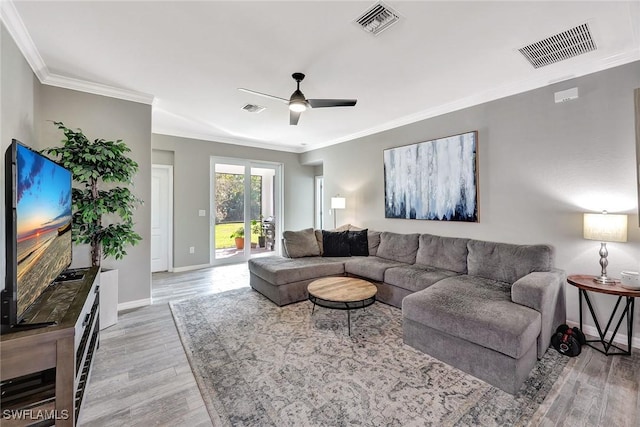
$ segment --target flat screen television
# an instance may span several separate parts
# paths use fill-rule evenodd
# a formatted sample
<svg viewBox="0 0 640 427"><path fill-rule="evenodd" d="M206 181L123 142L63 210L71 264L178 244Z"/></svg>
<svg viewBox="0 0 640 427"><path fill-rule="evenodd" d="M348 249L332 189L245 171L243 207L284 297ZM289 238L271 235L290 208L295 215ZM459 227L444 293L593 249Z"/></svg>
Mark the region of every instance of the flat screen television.
<svg viewBox="0 0 640 427"><path fill-rule="evenodd" d="M71 172L45 156L30 149L16 140L13 140L5 155L6 259L6 273L5 288L2 294L2 321L3 329L21 324L26 311L71 263L72 257L72 235L71 231L72 217L72 176Z"/></svg>

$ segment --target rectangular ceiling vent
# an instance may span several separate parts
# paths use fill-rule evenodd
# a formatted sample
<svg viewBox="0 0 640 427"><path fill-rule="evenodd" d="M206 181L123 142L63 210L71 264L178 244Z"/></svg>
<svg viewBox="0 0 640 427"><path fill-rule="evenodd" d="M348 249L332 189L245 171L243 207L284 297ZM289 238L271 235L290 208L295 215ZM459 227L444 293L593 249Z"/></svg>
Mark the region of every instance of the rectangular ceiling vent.
<svg viewBox="0 0 640 427"><path fill-rule="evenodd" d="M591 35L588 24L586 23L545 39L521 48L519 50L531 64L535 69L592 51L596 50L596 45Z"/></svg>
<svg viewBox="0 0 640 427"><path fill-rule="evenodd" d="M266 109L266 107L253 104L247 104L242 107L242 110L244 110L251 113L259 113Z"/></svg>
<svg viewBox="0 0 640 427"><path fill-rule="evenodd" d="M388 6L382 2L378 2L366 11L354 21L364 30L369 33L376 35L387 29L394 24L400 19L400 15Z"/></svg>

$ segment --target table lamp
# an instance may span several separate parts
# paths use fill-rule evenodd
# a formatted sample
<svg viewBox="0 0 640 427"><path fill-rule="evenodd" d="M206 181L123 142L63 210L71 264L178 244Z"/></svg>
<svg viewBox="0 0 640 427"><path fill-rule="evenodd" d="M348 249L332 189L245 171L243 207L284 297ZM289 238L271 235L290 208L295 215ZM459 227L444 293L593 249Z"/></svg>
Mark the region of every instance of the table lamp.
<svg viewBox="0 0 640 427"><path fill-rule="evenodd" d="M613 284L615 281L607 276L606 268L608 264L607 258L608 254L606 242L627 242L627 215L619 214L612 215L605 211L601 214L584 213L584 222L583 235L585 239L601 241L601 245L599 253L600 257L601 275L594 278L595 282L603 284Z"/></svg>
<svg viewBox="0 0 640 427"><path fill-rule="evenodd" d="M346 203L346 202L345 198L338 196L340 195L335 195L337 196L331 198L331 209L333 210L334 222L334 230L336 227L336 210L339 209L345 209Z"/></svg>

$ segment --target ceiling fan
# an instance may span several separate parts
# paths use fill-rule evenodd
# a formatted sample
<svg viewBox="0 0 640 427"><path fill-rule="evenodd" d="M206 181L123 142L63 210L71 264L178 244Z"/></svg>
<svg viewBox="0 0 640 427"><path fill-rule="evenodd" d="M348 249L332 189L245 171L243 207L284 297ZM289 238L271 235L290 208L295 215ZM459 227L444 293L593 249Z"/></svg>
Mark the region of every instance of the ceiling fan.
<svg viewBox="0 0 640 427"><path fill-rule="evenodd" d="M292 74L293 79L297 82L297 88L293 93L289 99L279 97L251 90L243 88L237 88L241 91L281 101L286 103L289 105L290 113L290 125L297 125L300 117L300 114L308 108L344 107L355 106L357 101L356 99L306 99L304 95L300 90L300 82L305 78L305 74L297 72Z"/></svg>

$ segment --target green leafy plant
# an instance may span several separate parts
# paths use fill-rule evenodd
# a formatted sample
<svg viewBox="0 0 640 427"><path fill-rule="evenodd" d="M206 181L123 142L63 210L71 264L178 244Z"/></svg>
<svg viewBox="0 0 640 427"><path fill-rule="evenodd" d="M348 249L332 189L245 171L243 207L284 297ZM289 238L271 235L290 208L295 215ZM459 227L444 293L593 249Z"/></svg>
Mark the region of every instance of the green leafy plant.
<svg viewBox="0 0 640 427"><path fill-rule="evenodd" d="M254 234L260 236L264 236L264 232L262 222L263 217L261 214L259 220L251 220L251 224L252 234Z"/></svg>
<svg viewBox="0 0 640 427"><path fill-rule="evenodd" d="M230 238L244 238L244 227L240 227L230 235Z"/></svg>
<svg viewBox="0 0 640 427"><path fill-rule="evenodd" d="M133 230L133 210L143 202L125 186L117 186L106 189L99 189L99 183L112 183L131 184L133 177L138 170L138 164L125 154L131 151L122 140L110 141L102 139L89 140L80 129L73 130L68 128L61 122L52 122L66 137L61 141L61 146L46 149L42 151L58 160L61 165L70 170L79 188L73 188L72 194L73 212L73 242L90 245L92 266L98 266L103 258L113 257L120 260L127 254L126 247L137 244L143 238ZM103 221L106 214L111 221Z"/></svg>

